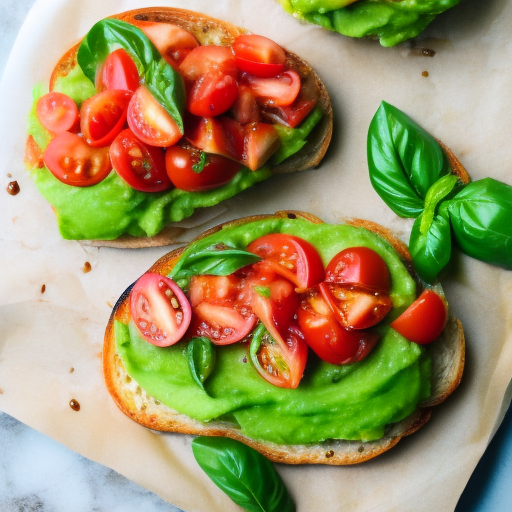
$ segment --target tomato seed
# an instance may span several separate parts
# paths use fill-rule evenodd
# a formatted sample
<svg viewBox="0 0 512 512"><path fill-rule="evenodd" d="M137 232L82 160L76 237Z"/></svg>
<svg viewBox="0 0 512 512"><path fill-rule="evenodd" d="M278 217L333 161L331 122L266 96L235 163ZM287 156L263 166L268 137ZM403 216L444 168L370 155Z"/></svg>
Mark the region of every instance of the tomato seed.
<svg viewBox="0 0 512 512"><path fill-rule="evenodd" d="M134 146L128 150L128 154L133 157L136 158L142 158L143 155L139 147Z"/></svg>
<svg viewBox="0 0 512 512"><path fill-rule="evenodd" d="M176 297L172 297L170 303L171 301L171 304L174 309L178 309L179 307L179 303Z"/></svg>

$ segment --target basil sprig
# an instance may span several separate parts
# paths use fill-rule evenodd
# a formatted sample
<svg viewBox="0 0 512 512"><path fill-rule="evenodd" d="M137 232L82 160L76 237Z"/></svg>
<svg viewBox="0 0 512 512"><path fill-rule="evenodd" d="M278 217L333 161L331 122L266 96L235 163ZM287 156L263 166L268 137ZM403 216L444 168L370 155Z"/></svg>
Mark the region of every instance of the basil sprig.
<svg viewBox="0 0 512 512"><path fill-rule="evenodd" d="M512 187L508 185L489 178L463 185L451 171L446 154L438 142L401 111L383 101L371 123L368 135L368 163L371 183L378 194L397 215L416 219L411 232L409 246L414 265L420 277L428 282L432 282L449 261L452 253L452 237L463 252L472 257L507 268L512 270Z"/></svg>
<svg viewBox="0 0 512 512"><path fill-rule="evenodd" d="M223 491L238 505L248 512L294 512L296 508L281 478L270 461L258 452L242 443L231 439L219 437L198 437L192 441L192 450L195 458L199 465L217 486Z"/></svg>
<svg viewBox="0 0 512 512"><path fill-rule="evenodd" d="M154 97L165 109L169 113L183 133L183 124L182 115L185 104L185 91L182 76L165 61L146 35L138 28L128 23L112 18L108 18L97 22L83 39L78 49L77 58L78 63L86 76L94 83L97 71L110 53L120 48L124 48L134 60L143 81Z"/></svg>
<svg viewBox="0 0 512 512"><path fill-rule="evenodd" d="M199 387L205 391L204 383L213 371L215 364L216 357L215 346L207 337L197 337L192 339L188 342L187 349L187 360L190 372L192 377Z"/></svg>

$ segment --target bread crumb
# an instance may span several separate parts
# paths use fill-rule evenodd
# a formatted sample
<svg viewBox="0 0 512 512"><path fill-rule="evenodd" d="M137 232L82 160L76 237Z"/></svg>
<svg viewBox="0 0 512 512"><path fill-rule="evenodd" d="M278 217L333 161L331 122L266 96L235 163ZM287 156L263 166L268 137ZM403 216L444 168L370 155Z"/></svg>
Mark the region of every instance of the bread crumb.
<svg viewBox="0 0 512 512"><path fill-rule="evenodd" d="M92 270L92 266L91 266L90 262L85 262L85 263L82 269L83 273L87 273L91 271Z"/></svg>
<svg viewBox="0 0 512 512"><path fill-rule="evenodd" d="M70 371L69 372L70 374L74 372L74 367L71 367Z"/></svg>
<svg viewBox="0 0 512 512"><path fill-rule="evenodd" d="M334 456L334 452L335 451L331 450L325 453L325 457L328 459L333 457Z"/></svg>
<svg viewBox="0 0 512 512"><path fill-rule="evenodd" d="M428 77L429 75L428 71L423 71L422 74L423 77Z"/></svg>

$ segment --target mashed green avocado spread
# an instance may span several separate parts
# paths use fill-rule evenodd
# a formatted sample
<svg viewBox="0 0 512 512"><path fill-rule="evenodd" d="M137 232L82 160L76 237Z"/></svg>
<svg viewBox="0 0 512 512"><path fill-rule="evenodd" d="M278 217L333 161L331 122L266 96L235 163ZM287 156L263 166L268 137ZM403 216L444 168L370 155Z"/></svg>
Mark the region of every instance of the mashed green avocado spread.
<svg viewBox="0 0 512 512"><path fill-rule="evenodd" d="M404 310L415 299L415 283L392 248L372 232L346 225L316 225L302 219L277 219L273 218L236 227L229 227L198 242L188 251L195 251L220 243L243 249L253 240L270 232L289 233L306 239L318 249L325 265L337 253L347 247L364 245L376 250L386 261L392 277L391 297L394 309L378 329L382 337L373 351L365 360L351 365L335 366L321 361L311 354L302 380L298 388L292 390L275 387L260 377L247 359L247 345L239 343L216 348L216 368L205 383L205 392L193 381L187 362L186 341L167 348L155 347L141 338L135 325L116 322L115 331L117 349L130 376L150 395L176 410L198 420L228 419L239 425L243 433L253 438L284 444L303 444L319 442L327 439L372 440L382 437L388 424L398 421L411 414L430 393L430 357L425 349L408 341L389 327L389 322Z"/></svg>
<svg viewBox="0 0 512 512"><path fill-rule="evenodd" d="M66 239L84 239L109 240L117 238L123 234L152 237L162 230L167 224L180 221L192 215L196 209L215 205L270 177L272 173L270 166L266 165L256 171L243 167L229 183L217 188L201 192L190 192L174 189L158 193L146 193L131 189L113 170L104 181L89 187L74 187L60 182L46 167L32 169L32 178L40 193L54 208L61 236ZM298 129L283 129L279 131L282 142L273 162L277 164L302 148L309 133L322 117L321 109L315 109ZM64 93L74 99L78 106L95 93L94 85L87 79L77 64L68 75L59 79L54 90ZM36 102L46 91L40 86L36 86L33 93L34 101L28 120L28 134L32 136L40 148L44 149L52 137L40 124L35 113Z"/></svg>
<svg viewBox="0 0 512 512"><path fill-rule="evenodd" d="M461 0L359 0L353 3L346 0L279 0L285 9L296 16L344 35L357 38L362 37L378 38L383 46L390 47L420 34L437 15L458 4Z"/></svg>

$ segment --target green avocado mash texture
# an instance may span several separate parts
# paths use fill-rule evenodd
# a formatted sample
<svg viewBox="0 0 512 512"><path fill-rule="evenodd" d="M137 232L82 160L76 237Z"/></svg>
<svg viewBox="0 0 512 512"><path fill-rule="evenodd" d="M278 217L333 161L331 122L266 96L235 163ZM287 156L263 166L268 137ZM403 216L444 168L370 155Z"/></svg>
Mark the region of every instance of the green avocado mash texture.
<svg viewBox="0 0 512 512"><path fill-rule="evenodd" d="M129 375L150 395L177 411L204 422L220 418L235 422L243 433L253 438L283 444L303 444L320 442L327 439L341 439L366 441L382 438L388 424L399 421L412 413L430 393L430 358L426 349L408 341L389 327L390 318L381 323L378 329L382 337L373 351L365 360L351 365L337 366L322 362L311 353L302 382L293 390L276 387L261 378L248 360L246 344L239 343L216 348L216 363L213 372L204 384L205 392L195 383L188 366L185 340L171 347L159 348L143 340L134 324L115 323L116 346ZM274 218L224 229L194 244L188 251L196 252L219 242L243 249L253 240L267 233L288 233L306 239L318 249L325 265L337 253L347 247L364 245L377 251L387 263L392 279L391 297L394 308L389 317L395 318L415 299L415 283L392 248L380 238L367 230L346 225L313 224L306 220Z"/></svg>
<svg viewBox="0 0 512 512"><path fill-rule="evenodd" d="M287 11L298 17L344 35L357 38L363 37L378 38L382 46L391 47L420 34L437 15L458 4L462 0L361 0L351 3L346 0L278 0Z"/></svg>
<svg viewBox="0 0 512 512"><path fill-rule="evenodd" d="M192 215L197 208L213 206L236 195L255 184L269 178L272 174L271 167L266 165L254 172L244 166L230 182L220 187L201 192L190 192L174 189L159 193L146 193L132 189L113 170L104 181L89 187L73 187L60 182L46 167L31 169L32 178L40 193L54 208L61 236L66 239L76 239L113 240L124 234L152 237L162 230L168 224L180 221ZM279 131L282 143L273 161L276 165L302 148L308 135L321 118L322 114L320 109L316 109L310 115L297 129L283 129ZM68 75L58 80L54 90L67 94L80 106L84 101L96 92L92 83L83 73L77 64ZM46 91L39 84L33 91L34 100L28 121L28 132L43 150L49 142L52 136L39 124L35 111L36 102Z"/></svg>

